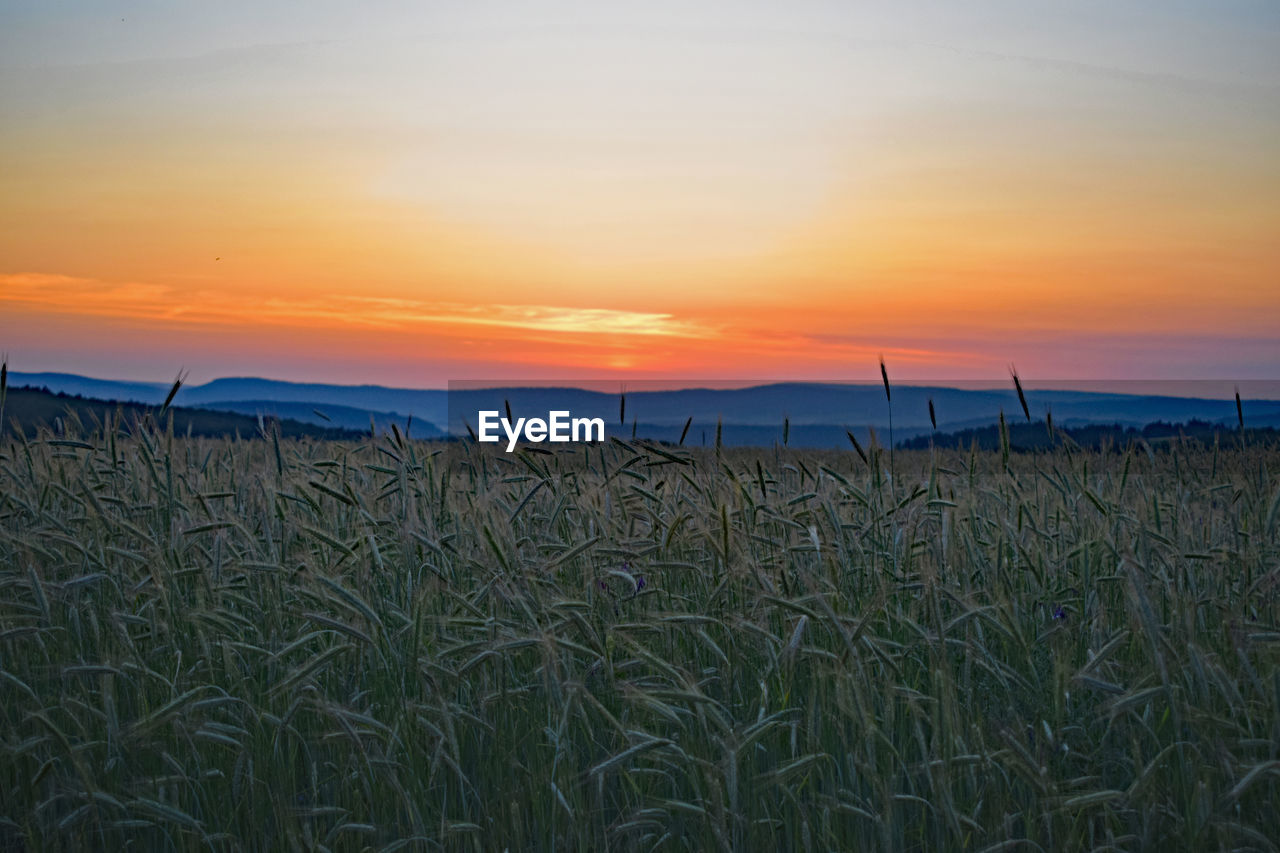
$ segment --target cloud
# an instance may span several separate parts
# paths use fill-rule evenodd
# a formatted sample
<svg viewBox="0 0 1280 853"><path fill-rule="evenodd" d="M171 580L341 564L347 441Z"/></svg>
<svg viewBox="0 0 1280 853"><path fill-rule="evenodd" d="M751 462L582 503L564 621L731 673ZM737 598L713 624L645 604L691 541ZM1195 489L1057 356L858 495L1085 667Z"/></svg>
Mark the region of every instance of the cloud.
<svg viewBox="0 0 1280 853"><path fill-rule="evenodd" d="M668 313L638 312L599 308L582 308L536 305L502 304L479 306L421 303L415 306L400 305L386 312L387 318L398 318L403 322L446 323L465 325L488 326L574 334L628 335L681 337L701 337L713 331L704 325L686 320L681 320Z"/></svg>
<svg viewBox="0 0 1280 853"><path fill-rule="evenodd" d="M630 311L604 308L519 304L477 305L386 297L357 297L332 294L317 298L293 300L270 295L258 296L235 295L140 282L115 283L56 274L22 273L0 276L0 305L24 306L33 312L106 317L177 324L313 326L334 328L365 327L406 330L422 326L485 327L567 335L627 337L708 338L718 334L718 328L665 313Z"/></svg>

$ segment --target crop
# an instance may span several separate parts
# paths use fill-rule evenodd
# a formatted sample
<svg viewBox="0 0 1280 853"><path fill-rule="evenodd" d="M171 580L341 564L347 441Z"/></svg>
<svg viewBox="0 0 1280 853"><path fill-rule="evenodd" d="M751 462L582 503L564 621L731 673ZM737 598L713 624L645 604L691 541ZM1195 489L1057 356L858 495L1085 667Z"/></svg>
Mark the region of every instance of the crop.
<svg viewBox="0 0 1280 853"><path fill-rule="evenodd" d="M615 440L565 451L505 453L389 437L356 441L179 439L163 429L68 425L61 434L6 438L0 452L0 849L632 849L643 850L1274 849L1280 830L1279 452L1266 447L1067 450L1037 455L944 451L866 451L694 450Z"/></svg>

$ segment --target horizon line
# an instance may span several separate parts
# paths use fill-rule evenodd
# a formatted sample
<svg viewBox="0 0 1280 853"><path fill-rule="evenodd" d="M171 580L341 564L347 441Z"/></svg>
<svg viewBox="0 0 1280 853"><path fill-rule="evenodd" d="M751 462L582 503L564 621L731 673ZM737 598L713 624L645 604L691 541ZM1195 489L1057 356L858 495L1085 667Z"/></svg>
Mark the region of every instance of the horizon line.
<svg viewBox="0 0 1280 853"><path fill-rule="evenodd" d="M182 387L195 388L226 381L254 381L298 385L318 385L349 388L371 387L399 391L449 391L540 388L581 390L586 392L640 394L660 392L741 390L786 385L837 386L881 386L882 377L840 379L786 378L617 378L479 378L453 379L417 386L381 384L375 381L340 382L247 375L225 375L197 383L184 382ZM1244 399L1261 402L1280 402L1280 379L1180 378L1035 378L1018 375L1025 391L1076 391L1085 393L1183 397L1193 396L1205 399L1232 399L1237 392ZM967 391L1014 390L1012 375L1000 378L916 378L890 379L890 386ZM10 385L18 376L61 376L96 382L155 386L158 390L171 387L174 380L103 377L63 370L10 370ZM1132 386L1140 386L1148 390L1135 391Z"/></svg>

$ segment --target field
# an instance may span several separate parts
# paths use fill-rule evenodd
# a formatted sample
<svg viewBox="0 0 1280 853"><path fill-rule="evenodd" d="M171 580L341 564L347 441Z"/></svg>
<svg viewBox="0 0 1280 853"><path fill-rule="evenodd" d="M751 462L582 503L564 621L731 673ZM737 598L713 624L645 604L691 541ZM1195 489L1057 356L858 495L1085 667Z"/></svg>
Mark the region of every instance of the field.
<svg viewBox="0 0 1280 853"><path fill-rule="evenodd" d="M0 850L84 849L875 850L1274 849L1280 834L1280 450L1258 447L1137 446L1106 453L895 452L699 451L613 442L560 452L501 454L386 437L359 441L182 439L160 431L129 436L74 431L63 437L5 438L0 453Z"/></svg>

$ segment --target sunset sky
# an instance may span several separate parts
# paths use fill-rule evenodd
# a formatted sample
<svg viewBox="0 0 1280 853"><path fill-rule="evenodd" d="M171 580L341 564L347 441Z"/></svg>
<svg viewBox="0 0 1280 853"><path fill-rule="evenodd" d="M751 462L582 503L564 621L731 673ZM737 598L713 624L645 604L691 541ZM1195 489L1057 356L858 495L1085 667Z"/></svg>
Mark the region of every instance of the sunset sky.
<svg viewBox="0 0 1280 853"><path fill-rule="evenodd" d="M906 3L700 1L627 3L457 2L0 2L0 344L11 369L165 381L185 366L195 382L230 375L430 387L461 378L874 378L880 353L901 378L1001 378L1011 362L1027 377L1273 379L1280 373L1280 6L1273 0Z"/></svg>

